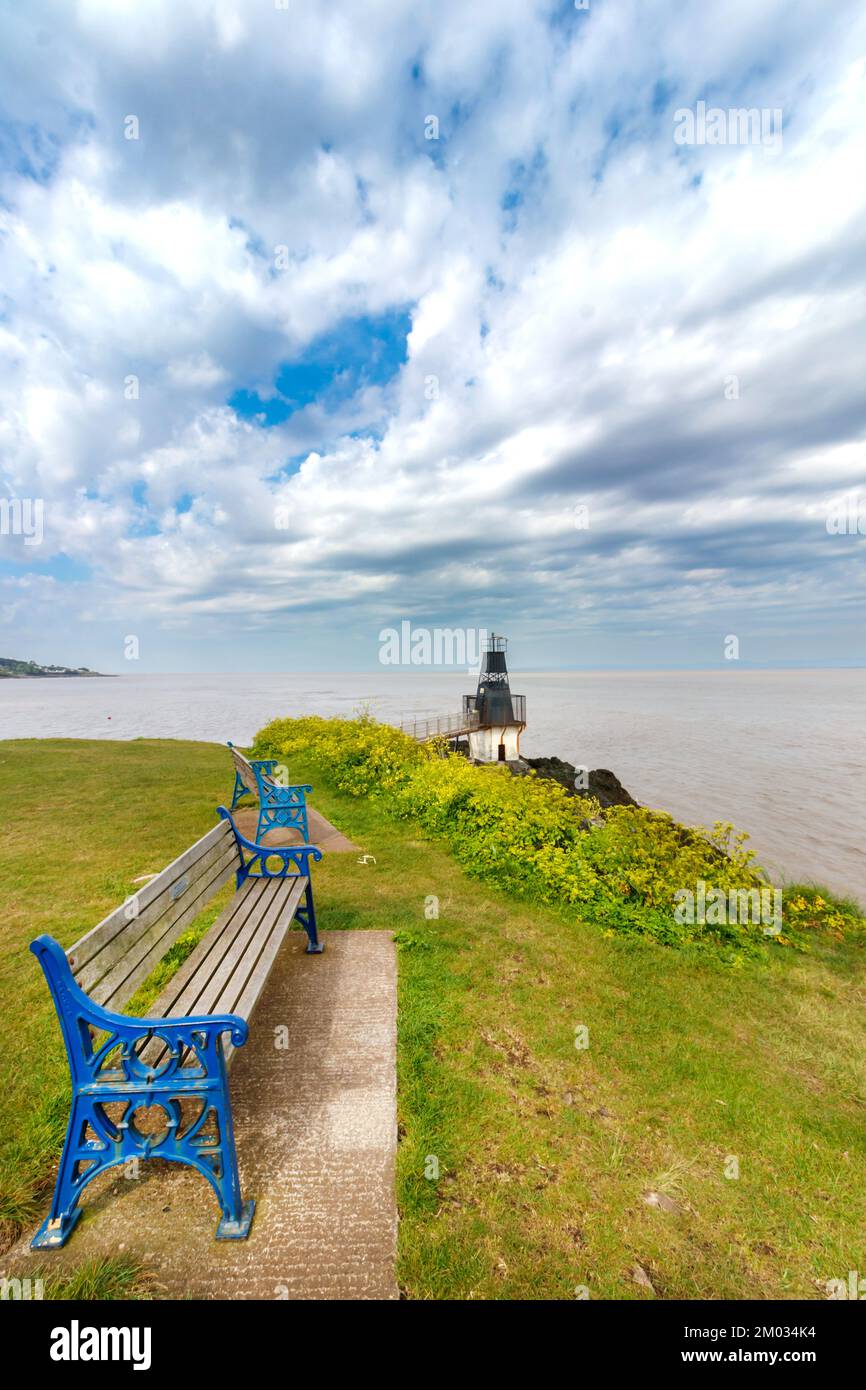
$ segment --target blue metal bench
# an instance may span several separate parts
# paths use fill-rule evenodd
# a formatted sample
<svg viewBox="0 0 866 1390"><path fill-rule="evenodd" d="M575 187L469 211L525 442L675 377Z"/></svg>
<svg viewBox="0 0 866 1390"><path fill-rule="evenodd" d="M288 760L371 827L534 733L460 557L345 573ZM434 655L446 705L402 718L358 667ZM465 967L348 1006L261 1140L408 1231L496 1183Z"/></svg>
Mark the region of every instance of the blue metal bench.
<svg viewBox="0 0 866 1390"><path fill-rule="evenodd" d="M263 847L240 835L227 808L219 807L218 825L66 951L46 934L30 943L51 989L66 1048L72 1083L71 1113L50 1212L31 1244L35 1249L63 1246L80 1216L79 1198L98 1173L133 1159L161 1158L192 1165L212 1184L222 1209L216 1239L243 1239L248 1235L256 1203L241 1198L227 1071L235 1051L247 1041L250 1020L293 920L307 931L307 953L321 953L308 866L322 857L315 846ZM120 1012L211 898L234 875L238 891L142 1019ZM148 1127L161 1110L160 1131L138 1128L136 1115L149 1110Z"/></svg>
<svg viewBox="0 0 866 1390"><path fill-rule="evenodd" d="M298 829L304 842L310 839L305 795L313 790L308 784L287 786L274 780L274 771L279 765L277 760L249 760L229 741L227 745L231 751L235 773L231 809L235 810L240 798L248 792L259 799L259 813L255 840L260 843L267 831L275 829Z"/></svg>

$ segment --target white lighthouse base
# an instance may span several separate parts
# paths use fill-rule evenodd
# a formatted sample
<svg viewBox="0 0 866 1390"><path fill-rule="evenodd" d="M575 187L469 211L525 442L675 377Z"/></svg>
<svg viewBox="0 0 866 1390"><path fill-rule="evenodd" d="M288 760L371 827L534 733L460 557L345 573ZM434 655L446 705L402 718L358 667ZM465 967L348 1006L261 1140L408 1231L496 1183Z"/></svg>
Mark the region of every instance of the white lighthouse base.
<svg viewBox="0 0 866 1390"><path fill-rule="evenodd" d="M521 725L509 725L504 727L487 727L471 731L468 735L470 758L481 762L514 761L520 759L519 744Z"/></svg>

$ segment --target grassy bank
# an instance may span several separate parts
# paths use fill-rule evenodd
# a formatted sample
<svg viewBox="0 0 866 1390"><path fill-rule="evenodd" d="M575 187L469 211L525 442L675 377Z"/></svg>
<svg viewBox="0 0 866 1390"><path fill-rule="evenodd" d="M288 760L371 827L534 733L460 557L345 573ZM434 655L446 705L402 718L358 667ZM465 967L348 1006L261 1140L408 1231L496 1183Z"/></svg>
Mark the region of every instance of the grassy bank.
<svg viewBox="0 0 866 1390"><path fill-rule="evenodd" d="M815 933L809 953L776 950L731 967L712 956L669 949L633 932L618 934L550 906L524 902L475 878L412 820L393 821L386 805L337 791L322 768L295 757L291 776L314 783L316 806L377 860L362 866L354 855L327 856L315 869L322 930L392 928L400 955L399 1104L400 1279L409 1298L574 1297L576 1288L604 1297L671 1298L821 1297L821 1282L866 1267L866 1068L862 950L855 940ZM224 749L177 742L26 741L0 743L0 792L7 815L0 851L3 1049L0 1096L0 1167L5 1217L29 1221L44 1196L67 1116L65 1061L48 993L26 943L42 930L68 944L129 892L133 877L159 869L213 822L213 806L227 798L231 779Z"/></svg>
<svg viewBox="0 0 866 1390"><path fill-rule="evenodd" d="M707 830L686 827L664 812L634 805L603 808L591 797L574 797L549 777L513 776L504 766L477 766L447 750L444 742L421 745L396 729L365 716L349 719L312 717L273 720L256 735L256 753L291 767L300 755L327 769L335 787L355 797L372 798L392 819L413 821L449 850L470 875L530 904L562 907L572 923L591 921L616 934L636 934L667 945L712 953L740 965L743 955L765 955L768 948L810 950L812 933L866 934L866 919L856 905L809 887L774 891L748 845L748 836L721 822Z"/></svg>

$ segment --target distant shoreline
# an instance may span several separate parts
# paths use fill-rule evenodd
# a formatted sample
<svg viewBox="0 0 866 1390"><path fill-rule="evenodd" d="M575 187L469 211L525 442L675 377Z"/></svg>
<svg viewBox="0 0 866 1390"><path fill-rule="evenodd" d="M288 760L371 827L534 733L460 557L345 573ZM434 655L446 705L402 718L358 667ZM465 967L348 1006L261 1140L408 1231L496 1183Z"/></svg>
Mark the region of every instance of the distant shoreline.
<svg viewBox="0 0 866 1390"><path fill-rule="evenodd" d="M84 671L67 670L59 671L29 672L11 672L0 670L0 679L17 680L44 679L60 679L72 677L83 678L119 678L116 673L102 673L88 670Z"/></svg>
<svg viewBox="0 0 866 1390"><path fill-rule="evenodd" d="M32 679L76 677L81 678L105 678L104 674L85 667L71 668L59 664L45 665L34 661L0 657L0 679Z"/></svg>

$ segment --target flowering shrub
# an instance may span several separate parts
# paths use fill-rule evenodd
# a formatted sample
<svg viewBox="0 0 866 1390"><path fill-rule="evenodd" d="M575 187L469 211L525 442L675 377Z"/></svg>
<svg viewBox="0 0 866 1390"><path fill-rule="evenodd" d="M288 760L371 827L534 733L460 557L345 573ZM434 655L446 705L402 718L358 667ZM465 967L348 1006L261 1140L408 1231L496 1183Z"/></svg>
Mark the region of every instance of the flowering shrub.
<svg viewBox="0 0 866 1390"><path fill-rule="evenodd" d="M413 754L421 756L422 747L396 729L365 716L351 720L327 719L315 716L296 719L275 719L258 733L254 747L254 756L279 758L287 761L299 753L309 756L328 769L340 789L356 796L379 794L391 790L404 780Z"/></svg>
<svg viewBox="0 0 866 1390"><path fill-rule="evenodd" d="M755 950L765 941L804 948L808 929L827 926L837 935L866 928L856 908L823 899L815 890L797 890L785 909L785 933L767 937L760 922L681 922L674 918L675 894L700 882L720 892L758 888L768 881L746 846L747 836L720 822L709 832L685 828L666 814L640 807L615 807L603 811L593 799L571 797L558 783L534 775L514 776L505 768L475 766L441 746L420 744L396 729L364 716L350 720L313 717L274 720L257 734L253 755L290 762L298 754L325 768L337 787L350 795L382 799L390 815L412 818L430 833L445 840L466 871L513 894L550 905L558 905L601 923L611 932L635 932L669 944L711 944L736 950Z"/></svg>
<svg viewBox="0 0 866 1390"><path fill-rule="evenodd" d="M808 931L820 928L830 931L838 938L864 927L864 920L853 903L824 898L816 888L807 886L791 889L786 893L785 910L790 930Z"/></svg>

